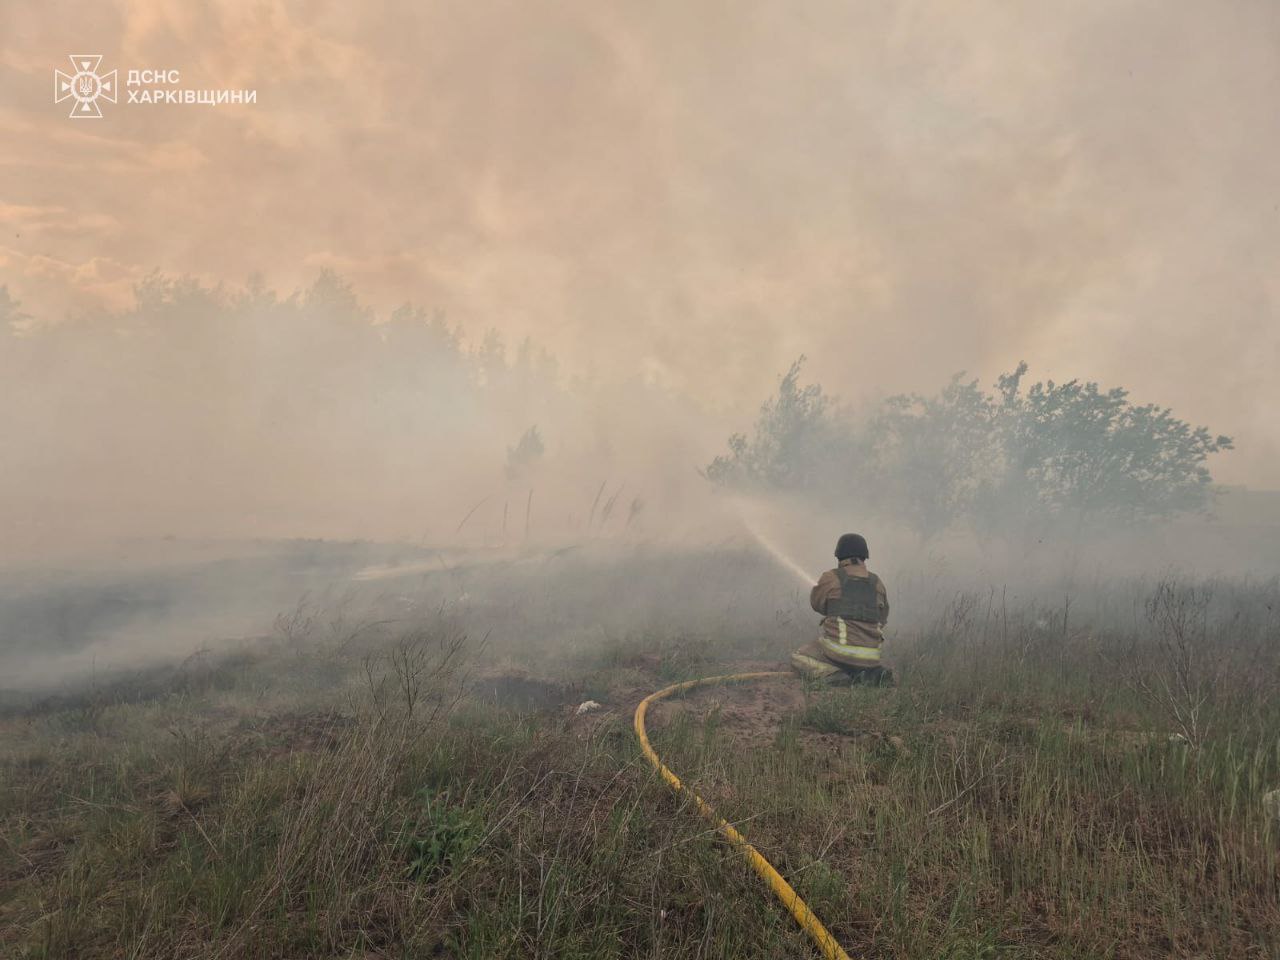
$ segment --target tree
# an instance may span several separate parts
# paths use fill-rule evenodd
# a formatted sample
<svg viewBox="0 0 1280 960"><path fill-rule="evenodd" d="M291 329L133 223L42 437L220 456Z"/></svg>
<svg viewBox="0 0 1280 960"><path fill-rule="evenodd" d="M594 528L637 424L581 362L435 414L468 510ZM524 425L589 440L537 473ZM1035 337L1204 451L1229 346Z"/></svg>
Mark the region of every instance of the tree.
<svg viewBox="0 0 1280 960"><path fill-rule="evenodd" d="M520 438L514 447L507 447L507 460L505 471L508 479L515 480L530 472L540 461L545 451L545 447L537 426L533 425Z"/></svg>
<svg viewBox="0 0 1280 960"><path fill-rule="evenodd" d="M1101 390L1095 382L1039 382L1023 390L1026 363L998 378L993 394L959 375L934 396L901 395L888 398L868 417L860 418L828 397L819 384L800 385L801 357L782 379L776 396L763 405L751 436L736 434L729 438L729 454L716 457L704 473L710 481L727 487L813 491L836 500L856 494L863 505L894 513L928 539L962 520L1006 534L1056 520L1126 522L1202 509L1209 503L1211 476L1205 461L1210 455L1232 447L1231 439L1177 419L1167 407L1131 404L1124 389Z"/></svg>
<svg viewBox="0 0 1280 960"><path fill-rule="evenodd" d="M926 539L939 534L958 518L971 515L994 483L993 465L999 461L997 408L991 397L980 389L976 380L965 382L959 374L935 396L901 395L888 398L872 417L868 435L875 440L871 464L875 480L869 486L883 492L878 499Z"/></svg>
<svg viewBox="0 0 1280 960"><path fill-rule="evenodd" d="M800 374L806 358L801 356L780 380L777 395L762 404L751 437L738 433L728 438L729 454L715 457L703 473L711 482L728 487L786 490L802 490L820 487L824 465L830 465L833 458L848 451L848 438L838 438L841 422L831 414L829 399L819 385L800 386Z"/></svg>
<svg viewBox="0 0 1280 960"><path fill-rule="evenodd" d="M1048 512L1126 521L1205 509L1209 501L1211 474L1204 462L1211 454L1233 448L1232 439L1174 418L1171 409L1131 403L1124 388L1102 391L1096 382L1036 383L1023 393L1020 385L1028 367L1024 362L1012 373L1001 376L996 384L1001 397L997 421L1004 458L1000 495L1004 500L1031 500Z"/></svg>
<svg viewBox="0 0 1280 960"><path fill-rule="evenodd" d="M7 285L0 285L0 333L18 329L31 319L30 315L22 311L20 302L11 297Z"/></svg>

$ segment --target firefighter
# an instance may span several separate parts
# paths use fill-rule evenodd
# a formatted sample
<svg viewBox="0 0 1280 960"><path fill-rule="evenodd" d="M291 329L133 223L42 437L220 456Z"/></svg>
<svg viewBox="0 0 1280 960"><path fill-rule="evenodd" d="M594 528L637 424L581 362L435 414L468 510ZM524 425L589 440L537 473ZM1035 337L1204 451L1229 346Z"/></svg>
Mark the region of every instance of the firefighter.
<svg viewBox="0 0 1280 960"><path fill-rule="evenodd" d="M853 682L893 683L893 675L882 660L883 628L888 619L889 605L884 581L865 567L869 552L866 541L860 534L841 535L836 546L837 567L822 574L810 595L811 607L823 617L817 639L791 653L791 666L803 677L815 680L836 681L847 679Z"/></svg>

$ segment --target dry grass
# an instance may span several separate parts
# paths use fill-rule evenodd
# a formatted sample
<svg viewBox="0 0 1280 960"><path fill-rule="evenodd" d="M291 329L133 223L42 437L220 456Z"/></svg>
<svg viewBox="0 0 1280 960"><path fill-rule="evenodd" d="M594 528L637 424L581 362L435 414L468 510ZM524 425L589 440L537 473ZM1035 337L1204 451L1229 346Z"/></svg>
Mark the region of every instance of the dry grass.
<svg viewBox="0 0 1280 960"><path fill-rule="evenodd" d="M812 956L811 949L742 864L654 778L636 754L628 717L638 695L676 677L721 671L745 657L741 638L629 638L578 660L576 676L546 676L532 661L479 684L456 632L396 626L320 642L301 632L235 656L13 711L0 720L0 955L33 957L668 957ZM1280 718L1276 717L1276 586L1218 584L1193 617L1195 656L1209 656L1212 669L1192 683L1196 737L1169 742L1185 714L1133 682L1156 689L1169 639L1160 609L1124 621L1110 614L1001 608L984 597L956 597L931 628L898 643L898 689L798 690L749 704L768 736L744 734L744 692L701 693L656 711L654 745L678 772L699 784L800 889L854 955L873 957L1274 957L1280 949L1279 824L1267 818L1260 795L1280 785ZM606 714L572 719L569 700L591 696L610 707ZM505 709L503 690L527 693Z"/></svg>

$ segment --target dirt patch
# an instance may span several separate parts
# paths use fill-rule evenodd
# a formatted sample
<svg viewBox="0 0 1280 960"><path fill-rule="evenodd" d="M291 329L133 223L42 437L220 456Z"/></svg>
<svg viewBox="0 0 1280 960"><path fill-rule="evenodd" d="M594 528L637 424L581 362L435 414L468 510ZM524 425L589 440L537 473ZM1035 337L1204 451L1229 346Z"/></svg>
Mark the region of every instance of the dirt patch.
<svg viewBox="0 0 1280 960"><path fill-rule="evenodd" d="M506 673L478 678L471 685L470 696L483 703L491 703L497 706L523 712L538 712L554 710L563 706L573 698L573 692L567 685L553 681L532 677L524 673Z"/></svg>
<svg viewBox="0 0 1280 960"><path fill-rule="evenodd" d="M650 710L648 726L651 732L658 731L681 716L697 723L710 723L731 742L750 749L772 746L784 729L799 747L817 754L835 756L853 747L860 749L881 749L904 755L908 753L905 743L874 704L866 704L836 730L797 724L815 697L823 697L822 693L806 695L804 687L797 679L785 676L699 689L671 700L658 701ZM731 672L744 672L777 669L775 664L742 664Z"/></svg>
<svg viewBox="0 0 1280 960"><path fill-rule="evenodd" d="M650 730L659 730L676 718L685 716L713 723L731 740L749 747L763 746L773 742L787 716L804 708L804 696L799 684L786 678L771 678L697 690L677 699L660 701L651 707L649 724Z"/></svg>

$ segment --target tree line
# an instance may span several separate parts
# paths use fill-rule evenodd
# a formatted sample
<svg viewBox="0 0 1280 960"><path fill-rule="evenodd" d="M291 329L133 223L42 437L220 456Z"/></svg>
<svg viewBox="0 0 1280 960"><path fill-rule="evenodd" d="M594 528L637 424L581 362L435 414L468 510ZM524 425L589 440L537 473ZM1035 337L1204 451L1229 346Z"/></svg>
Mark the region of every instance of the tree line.
<svg viewBox="0 0 1280 960"><path fill-rule="evenodd" d="M803 356L782 376L776 394L764 402L751 432L730 435L727 452L715 457L703 472L715 485L740 490L795 493L899 516L926 540L960 524L999 534L1022 533L1053 522L1125 523L1206 510L1212 500L1212 477L1206 462L1211 455L1232 448L1232 439L1178 419L1168 407L1132 402L1127 390L1079 380L1027 382L1027 363L999 377L989 390L959 374L936 393L889 396L864 415L841 404L816 383L802 383Z"/></svg>

